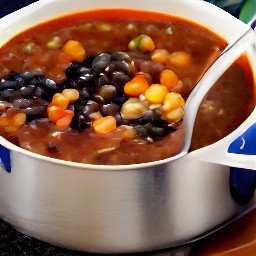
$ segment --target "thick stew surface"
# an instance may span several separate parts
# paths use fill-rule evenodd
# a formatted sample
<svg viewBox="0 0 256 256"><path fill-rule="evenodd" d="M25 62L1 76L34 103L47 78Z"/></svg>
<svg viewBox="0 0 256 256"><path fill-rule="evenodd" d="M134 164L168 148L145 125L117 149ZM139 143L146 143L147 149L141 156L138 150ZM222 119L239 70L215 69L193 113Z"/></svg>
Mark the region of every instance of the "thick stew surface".
<svg viewBox="0 0 256 256"><path fill-rule="evenodd" d="M124 10L100 10L74 14L49 21L31 28L19 34L0 48L0 134L12 142L27 150L54 158L84 163L109 165L142 163L164 159L179 153L183 145L184 135L182 122L185 101L202 74L226 46L227 42L209 30L187 20L158 13ZM234 130L248 117L254 106L254 89L253 80L248 61L245 57L240 57L225 73L208 94L200 106L195 125L191 148L193 150L216 142Z"/></svg>

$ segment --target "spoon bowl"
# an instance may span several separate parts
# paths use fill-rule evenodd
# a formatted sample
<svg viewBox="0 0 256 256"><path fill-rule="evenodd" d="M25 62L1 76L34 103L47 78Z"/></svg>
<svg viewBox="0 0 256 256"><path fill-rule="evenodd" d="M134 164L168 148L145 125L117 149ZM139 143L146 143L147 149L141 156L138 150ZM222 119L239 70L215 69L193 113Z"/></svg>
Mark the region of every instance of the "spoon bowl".
<svg viewBox="0 0 256 256"><path fill-rule="evenodd" d="M189 152L193 131L194 124L198 109L204 97L221 76L239 56L243 53L250 47L256 47L256 34L252 26L249 26L247 31L246 31L237 39L229 44L220 55L202 76L187 100L185 106L185 112L183 121L185 128L185 142L182 150L175 158L183 156ZM231 143L237 139L245 137L246 130L256 129L256 107L254 110L244 123L237 129L228 136L219 142L201 149L197 150L191 154L194 157L199 160L236 167L252 169L256 169L256 160L255 156L256 152L252 155L246 154L246 150L238 153L241 154L237 157L236 150L232 149L229 153L229 147ZM211 153L214 147L215 154ZM247 140L251 141L251 136ZM241 143L246 143L243 139Z"/></svg>

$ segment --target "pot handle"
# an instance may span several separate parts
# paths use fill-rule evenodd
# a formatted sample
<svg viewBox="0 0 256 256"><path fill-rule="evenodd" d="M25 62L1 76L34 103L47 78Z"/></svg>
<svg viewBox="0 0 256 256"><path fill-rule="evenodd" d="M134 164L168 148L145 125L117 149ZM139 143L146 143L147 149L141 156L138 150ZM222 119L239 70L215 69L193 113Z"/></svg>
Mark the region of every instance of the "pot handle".
<svg viewBox="0 0 256 256"><path fill-rule="evenodd" d="M237 168L230 167L230 181L229 179L230 186L230 193L232 197L237 203L242 204L247 204L253 198L256 187L256 171L252 170Z"/></svg>
<svg viewBox="0 0 256 256"><path fill-rule="evenodd" d="M188 154L187 156L197 160L225 165L233 167L256 170L256 110L256 106L254 110L251 114L237 129L227 136L219 141L213 144L200 149L194 151Z"/></svg>
<svg viewBox="0 0 256 256"><path fill-rule="evenodd" d="M9 174L11 172L11 168L10 153L9 149L8 149L5 147L1 145L0 146L0 162L2 166Z"/></svg>

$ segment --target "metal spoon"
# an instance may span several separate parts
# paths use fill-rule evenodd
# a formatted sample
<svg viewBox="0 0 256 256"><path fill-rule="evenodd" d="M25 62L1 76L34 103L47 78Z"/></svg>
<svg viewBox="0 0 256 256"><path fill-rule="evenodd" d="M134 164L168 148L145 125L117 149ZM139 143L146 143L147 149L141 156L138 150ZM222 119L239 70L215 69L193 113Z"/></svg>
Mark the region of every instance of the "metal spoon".
<svg viewBox="0 0 256 256"><path fill-rule="evenodd" d="M177 158L188 153L190 147L194 124L198 109L204 97L220 77L239 56L247 50L250 46L254 45L254 51L256 47L256 34L252 27L248 27L248 29L237 39L229 44L226 48L205 73L201 78L187 100L185 106L184 124L185 128L185 142L182 151L176 156ZM195 151L190 153L190 157L194 157L199 160L221 164L225 164L229 166L252 169L256 169L256 155L247 155L242 153L236 154L229 152L230 144L240 136L255 123L255 135L256 133L256 108L241 126L225 138L214 144ZM252 20L251 26L255 26L256 21Z"/></svg>

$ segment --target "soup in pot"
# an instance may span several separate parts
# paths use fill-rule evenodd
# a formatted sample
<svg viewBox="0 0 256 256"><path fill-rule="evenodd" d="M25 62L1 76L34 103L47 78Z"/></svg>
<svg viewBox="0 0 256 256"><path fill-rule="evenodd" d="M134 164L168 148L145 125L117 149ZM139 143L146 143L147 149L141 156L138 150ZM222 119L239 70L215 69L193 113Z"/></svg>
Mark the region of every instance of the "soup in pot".
<svg viewBox="0 0 256 256"><path fill-rule="evenodd" d="M35 26L19 34L0 48L0 104L1 108L0 125L0 134L13 143L27 150L53 158L83 163L109 165L132 164L156 161L170 157L180 152L184 141L183 118L185 101L200 77L227 45L226 41L206 28L185 19L158 13L130 10L99 10L79 13L57 18ZM197 115L191 147L192 150L214 143L233 131L249 116L254 106L254 87L252 74L247 58L243 55L230 67L214 86L202 102Z"/></svg>

